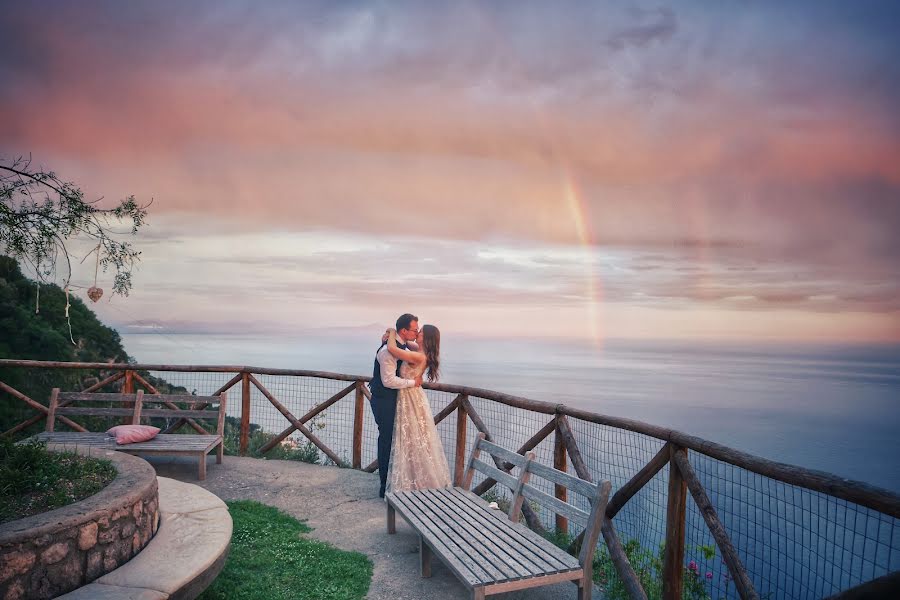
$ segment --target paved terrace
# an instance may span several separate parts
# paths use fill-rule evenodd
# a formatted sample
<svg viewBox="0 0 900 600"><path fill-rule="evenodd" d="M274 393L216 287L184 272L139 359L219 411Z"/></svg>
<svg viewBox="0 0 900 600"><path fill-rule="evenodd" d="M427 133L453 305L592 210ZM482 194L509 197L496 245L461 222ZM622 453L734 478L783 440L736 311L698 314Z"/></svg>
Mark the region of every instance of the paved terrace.
<svg viewBox="0 0 900 600"><path fill-rule="evenodd" d="M210 465L205 482L196 480L196 462L175 458L149 458L159 475L202 486L224 500L248 499L274 506L307 523L314 530L308 535L345 550L360 551L371 558L374 568L368 600L396 600L419 599L448 600L469 597L469 592L437 558L433 559L432 578L424 579L419 575L418 537L401 518L397 517L397 535L386 534L385 503L378 496L378 476L360 471L315 465L299 462L226 456L222 465ZM496 595L497 600L566 600L576 598L576 586L570 582L535 589ZM601 597L595 587L594 598Z"/></svg>

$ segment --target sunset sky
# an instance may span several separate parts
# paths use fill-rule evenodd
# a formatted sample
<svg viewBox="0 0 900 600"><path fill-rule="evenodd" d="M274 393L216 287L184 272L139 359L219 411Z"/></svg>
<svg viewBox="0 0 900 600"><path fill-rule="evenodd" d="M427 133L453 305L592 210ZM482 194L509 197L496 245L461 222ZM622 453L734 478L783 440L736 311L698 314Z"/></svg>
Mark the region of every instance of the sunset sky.
<svg viewBox="0 0 900 600"><path fill-rule="evenodd" d="M400 312L411 311L453 335L809 341L900 342L900 3L807 1L803 2L409 2L8 2L0 14L0 158L26 155L107 203L129 195L152 202L149 224L133 242L143 255L131 297L108 300L111 276L100 279L108 294L95 307L102 320L127 332L155 326L168 330L281 332L390 324ZM91 260L76 270L75 284L92 284Z"/></svg>

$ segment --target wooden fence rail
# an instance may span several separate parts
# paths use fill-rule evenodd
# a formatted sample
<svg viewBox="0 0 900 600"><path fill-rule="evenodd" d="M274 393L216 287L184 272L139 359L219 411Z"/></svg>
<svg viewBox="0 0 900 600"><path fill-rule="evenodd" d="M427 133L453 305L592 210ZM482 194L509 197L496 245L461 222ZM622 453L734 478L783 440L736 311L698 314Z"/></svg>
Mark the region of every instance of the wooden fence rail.
<svg viewBox="0 0 900 600"><path fill-rule="evenodd" d="M868 484L762 458L677 431L640 422L471 387L442 384L424 384L425 388L457 395L433 418L436 424L456 412L454 483L462 482L468 422L491 441L491 432L469 399L478 398L552 417L516 451L523 456L553 434L553 466L564 472L570 462L578 477L590 483L594 478L584 460L569 419L631 431L664 441L663 447L614 494L607 505L601 531L613 564L631 598L646 600L646 593L629 561L614 526L614 518L631 499L665 467L669 465L663 569L663 598L681 599L685 556L685 520L688 492L695 503L721 553L729 575L742 599L760 598L707 493L687 457L689 450L766 477L851 502L895 518L900 518L900 495ZM0 366L36 369L83 369L113 373L81 391L89 394L111 385L120 385L122 393L133 393L136 384L150 394L160 394L138 371L229 373L235 374L213 396L241 383L241 406L239 454L247 454L251 419L251 383L286 420L289 425L258 450L267 453L296 431L304 436L337 465L344 461L308 428L305 424L344 398L352 398L353 416L350 465L344 465L371 472L377 469L377 461L362 467L365 400L372 397L365 384L372 378L327 372L234 366L75 363L0 359ZM342 389L298 418L258 379L259 375L317 378L348 382ZM2 434L16 434L46 418L48 407L0 381L0 389L38 413ZM189 417L207 406L201 402L185 410L168 401L168 408L186 412L165 430L170 432L186 424L202 432L202 427ZM530 527L543 532L543 525L528 503L522 504L522 513ZM568 532L569 524L566 514L555 515L556 530ZM482 495L498 483L486 478L472 491ZM509 474L514 465L495 457L497 468ZM556 485L553 494L558 500L566 501L567 488ZM78 424L60 415L59 419L74 430L85 430ZM578 537L569 550L577 553L582 537Z"/></svg>

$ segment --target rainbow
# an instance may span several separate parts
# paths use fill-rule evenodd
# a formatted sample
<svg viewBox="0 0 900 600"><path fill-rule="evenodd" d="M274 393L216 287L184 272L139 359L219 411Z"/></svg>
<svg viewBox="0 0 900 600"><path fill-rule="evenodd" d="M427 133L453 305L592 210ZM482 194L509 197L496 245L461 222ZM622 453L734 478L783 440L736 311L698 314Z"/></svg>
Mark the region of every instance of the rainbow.
<svg viewBox="0 0 900 600"><path fill-rule="evenodd" d="M575 179L568 169L562 169L563 195L574 224L577 237L583 253L583 264L585 276L587 299L586 309L588 329L592 341L599 346L602 342L601 318L599 311L602 300L602 291L599 279L596 274L595 241L586 203Z"/></svg>

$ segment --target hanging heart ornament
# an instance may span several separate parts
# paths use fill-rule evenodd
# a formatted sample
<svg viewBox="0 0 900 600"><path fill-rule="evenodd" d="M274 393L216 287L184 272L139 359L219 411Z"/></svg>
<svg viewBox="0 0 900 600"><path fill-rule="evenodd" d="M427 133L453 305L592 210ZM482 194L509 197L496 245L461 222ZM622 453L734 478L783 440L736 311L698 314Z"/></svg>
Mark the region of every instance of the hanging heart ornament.
<svg viewBox="0 0 900 600"><path fill-rule="evenodd" d="M87 294L91 301L96 302L103 296L103 291L100 287L93 286L88 289Z"/></svg>

